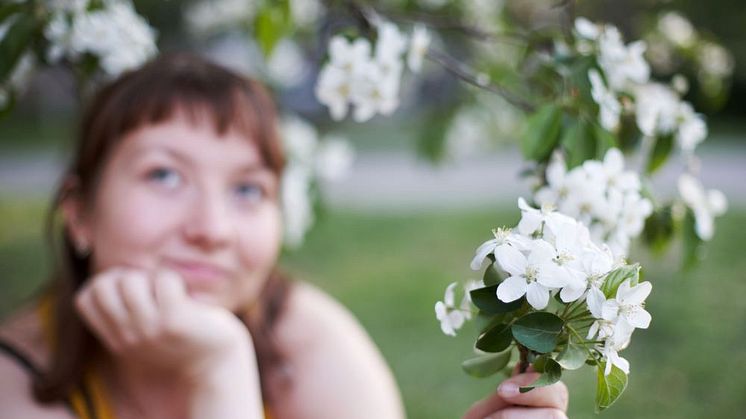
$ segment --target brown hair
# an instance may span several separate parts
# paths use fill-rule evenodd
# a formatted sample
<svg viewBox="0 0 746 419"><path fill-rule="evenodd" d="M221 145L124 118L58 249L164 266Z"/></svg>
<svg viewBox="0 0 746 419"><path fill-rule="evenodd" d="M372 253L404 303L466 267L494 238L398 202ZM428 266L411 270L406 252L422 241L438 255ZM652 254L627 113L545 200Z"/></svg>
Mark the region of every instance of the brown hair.
<svg viewBox="0 0 746 419"><path fill-rule="evenodd" d="M269 94L260 84L193 55L178 54L163 56L103 87L92 99L82 119L79 129L77 147L70 166L63 179L76 179L76 184L72 191L68 183L60 184L48 218L47 233L55 258L52 287L55 305L51 332L55 340L49 369L34 381L34 394L39 402L63 401L82 382L85 368L104 349L95 337L85 326L74 308L74 296L89 276L89 258L79 256L66 230L62 231L62 242L55 246L60 230L55 223L56 208L72 192L84 202L89 202L95 193L97 181L113 149L127 133L141 126L166 121L177 111L183 111L191 120L206 116L211 119L217 133L221 135L234 128L256 143L266 165L280 178L284 165L284 154L277 128L277 117L274 104ZM270 384L283 362L283 357L273 338L273 328L281 314L291 284L275 270L270 276L262 292L259 305L251 319L243 319L254 338L265 402L271 403L273 398Z"/></svg>

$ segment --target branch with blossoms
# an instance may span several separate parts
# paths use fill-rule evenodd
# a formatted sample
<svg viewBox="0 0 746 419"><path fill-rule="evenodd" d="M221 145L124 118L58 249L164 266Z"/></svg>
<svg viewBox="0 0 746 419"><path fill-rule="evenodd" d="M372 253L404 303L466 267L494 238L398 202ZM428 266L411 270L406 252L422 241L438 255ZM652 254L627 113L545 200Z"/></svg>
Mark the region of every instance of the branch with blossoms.
<svg viewBox="0 0 746 419"><path fill-rule="evenodd" d="M690 266L699 259L703 244L714 236L715 218L727 210L727 198L717 190L706 189L698 178L701 167L695 150L709 135L705 119L686 98L689 86L686 75L694 75L710 106L723 102L734 66L731 54L676 12L663 13L637 41L627 43L617 27L576 16L575 1L539 5L499 1L411 0L368 1L338 0L213 0L193 2L184 13L192 36L204 41L241 30L252 52L251 72L281 93L311 82L318 105L336 122L349 118L360 123L394 114L406 103L416 103L419 113L430 116L422 131L420 149L433 159L486 151L493 137L516 140L528 165L527 177L534 181L530 198L520 200L521 221L514 229L495 229L491 240L478 247L471 267L477 271L488 261L481 283L467 282L457 306L457 283L448 286L443 300L434 307L444 333L452 336L468 319L480 323L476 346L479 356L464 363L465 371L485 377L504 369L517 351L521 370L531 364L542 376L523 391L558 381L563 370L595 365L598 377L597 410L608 408L623 392L631 366L619 354L629 343L634 330L648 327L651 317L643 307L652 285L639 281L640 266L627 260L638 239L656 252L665 251L677 237L683 244L683 265ZM85 80L111 76L138 65L154 52L153 32L133 10L129 0L26 0L0 5L0 105L11 108L14 94L22 88L30 63L67 63ZM332 154L346 168L350 154L345 146L326 147L316 129L292 115L283 128L289 160L283 192L290 243L298 244L312 223L316 180L328 175L317 162ZM659 170L675 158L682 168L676 198L662 200L647 186Z"/></svg>

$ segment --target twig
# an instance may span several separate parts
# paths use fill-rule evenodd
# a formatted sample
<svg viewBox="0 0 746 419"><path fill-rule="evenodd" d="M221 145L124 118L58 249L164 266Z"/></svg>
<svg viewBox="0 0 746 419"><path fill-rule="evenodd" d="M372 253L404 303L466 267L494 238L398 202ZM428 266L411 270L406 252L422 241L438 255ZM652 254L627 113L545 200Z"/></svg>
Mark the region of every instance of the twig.
<svg viewBox="0 0 746 419"><path fill-rule="evenodd" d="M487 80L482 80L474 72L471 68L443 53L430 48L427 53L427 57L434 62L442 66L448 71L463 81L475 86L496 94L504 98L510 104L528 113L534 112L535 106L517 95L513 93L503 86L497 85Z"/></svg>

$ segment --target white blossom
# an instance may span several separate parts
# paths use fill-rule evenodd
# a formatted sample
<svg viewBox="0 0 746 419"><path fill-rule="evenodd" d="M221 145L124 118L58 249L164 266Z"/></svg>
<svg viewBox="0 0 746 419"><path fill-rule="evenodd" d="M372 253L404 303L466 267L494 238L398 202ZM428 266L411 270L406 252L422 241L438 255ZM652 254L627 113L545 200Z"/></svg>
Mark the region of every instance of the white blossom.
<svg viewBox="0 0 746 419"><path fill-rule="evenodd" d="M431 42L431 38L429 33L423 25L419 24L414 27L407 56L407 63L408 67L411 71L416 73L420 71L422 66L422 63Z"/></svg>
<svg viewBox="0 0 746 419"><path fill-rule="evenodd" d="M682 174L679 179L678 184L679 192L684 202L693 212L695 219L695 227L697 235L703 240L707 240L711 239L714 233L714 217L721 215L727 210L727 199L721 191L713 189L705 190L701 182L690 174Z"/></svg>
<svg viewBox="0 0 746 419"><path fill-rule="evenodd" d="M623 328L627 326L634 328L646 328L650 325L651 318L650 314L644 309L644 302L652 290L652 285L648 282L642 282L632 287L629 279L620 284L615 297L606 301L602 307L602 319L621 324Z"/></svg>
<svg viewBox="0 0 746 419"><path fill-rule="evenodd" d="M496 248L503 245L511 245L522 251L529 250L530 239L520 235L513 234L511 229L502 228L492 229L492 231L494 238L485 242L476 249L475 255L470 264L472 270L479 270L485 258L489 255L494 253Z"/></svg>
<svg viewBox="0 0 746 419"><path fill-rule="evenodd" d="M200 35L205 35L230 28L239 25L243 22L251 21L256 14L260 5L258 0L203 0L192 4L185 10L184 19L187 26L191 32Z"/></svg>
<svg viewBox="0 0 746 419"><path fill-rule="evenodd" d="M455 288L458 284L454 281L446 289L443 302L439 301L435 304L435 308L436 318L440 321L441 329L445 335L456 336L456 331L462 327L466 319L464 312L455 307Z"/></svg>
<svg viewBox="0 0 746 419"><path fill-rule="evenodd" d="M598 38L598 61L607 79L610 88L615 91L624 91L637 84L646 83L650 76L650 68L643 56L647 45L642 41L637 41L625 46L621 34L617 28L610 25L606 25Z"/></svg>
<svg viewBox="0 0 746 419"><path fill-rule="evenodd" d="M732 75L734 67L734 59L730 52L721 46L712 42L703 42L698 49L697 61L705 73L717 77L724 78Z"/></svg>
<svg viewBox="0 0 746 419"><path fill-rule="evenodd" d="M566 285L565 276L553 260L556 254L554 247L544 240L539 239L532 242L527 256L517 249L511 246L500 246L495 249L495 254L499 264L510 276L499 284L496 293L499 300L506 302L512 302L525 295L530 305L539 311L547 306L551 289L558 289Z"/></svg>
<svg viewBox="0 0 746 419"><path fill-rule="evenodd" d="M669 134L675 131L677 127L677 122L681 101L674 91L667 86L656 83L648 83L637 87L635 93L636 107L635 111L636 115L636 121L639 129L646 136L653 137L659 134Z"/></svg>
<svg viewBox="0 0 746 419"><path fill-rule="evenodd" d="M671 42L681 47L691 47L696 41L696 31L690 22L682 14L675 12L668 12L661 17L658 22L658 30Z"/></svg>
<svg viewBox="0 0 746 419"><path fill-rule="evenodd" d="M601 124L607 131L615 131L618 126L622 108L620 103L613 91L607 89L598 71L594 69L590 69L588 75L592 88L591 92L593 100L599 105L599 115Z"/></svg>

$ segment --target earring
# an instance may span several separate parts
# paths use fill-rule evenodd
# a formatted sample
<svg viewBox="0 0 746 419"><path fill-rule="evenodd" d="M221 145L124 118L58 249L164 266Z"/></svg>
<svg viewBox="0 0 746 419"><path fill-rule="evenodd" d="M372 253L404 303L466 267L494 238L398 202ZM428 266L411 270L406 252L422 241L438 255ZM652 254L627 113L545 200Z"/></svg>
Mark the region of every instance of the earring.
<svg viewBox="0 0 746 419"><path fill-rule="evenodd" d="M76 252L79 257L84 258L88 257L91 253L91 249L89 245L86 241L80 241L76 246Z"/></svg>

